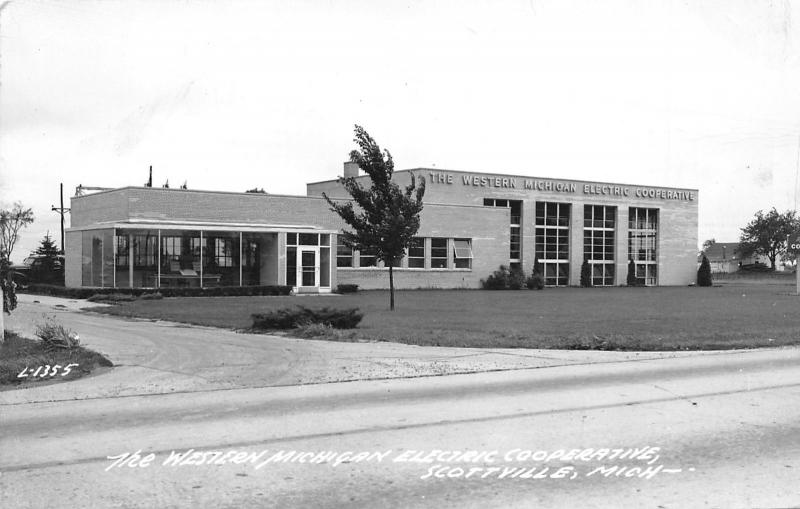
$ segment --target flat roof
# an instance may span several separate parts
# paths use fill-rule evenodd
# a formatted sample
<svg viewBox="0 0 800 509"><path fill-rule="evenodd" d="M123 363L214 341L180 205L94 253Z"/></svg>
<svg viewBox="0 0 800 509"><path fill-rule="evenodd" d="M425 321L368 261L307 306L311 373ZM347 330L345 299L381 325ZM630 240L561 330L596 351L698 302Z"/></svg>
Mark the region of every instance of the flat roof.
<svg viewBox="0 0 800 509"><path fill-rule="evenodd" d="M695 191L699 193L699 189L695 188L687 188L671 186L664 186L644 184L636 184L572 179L556 177L545 177L488 172L479 172L447 169L443 168L430 168L420 167L411 169L397 170L393 172L396 174L400 173L421 172L442 172L497 177L516 178L546 180L553 181L582 183L599 184L619 186L635 186L662 189L673 189L688 191ZM339 178L306 183L309 185L337 182ZM359 178L368 178L368 175L359 175Z"/></svg>
<svg viewBox="0 0 800 509"><path fill-rule="evenodd" d="M206 190L198 189L187 189L137 186L123 186L125 187L103 189L104 190L71 197L71 199L79 199L88 198L108 193L113 193L128 190L151 192L156 192L160 191L167 192L192 193L204 193L239 196L243 195L261 197L287 198L308 200L324 200L323 196L311 195L295 195L281 194L259 193L251 193L231 191ZM458 204L435 202L426 202L425 205L434 206L459 207L466 208L485 208L478 205L468 204ZM352 198L334 197L333 201L352 201Z"/></svg>
<svg viewBox="0 0 800 509"><path fill-rule="evenodd" d="M261 193L254 193L231 191L210 190L198 189L188 189L138 186L124 186L116 188L108 188L100 191L92 192L80 195L74 195L70 199L80 199L99 195L107 193L119 192L124 190L151 191L176 192L183 193L209 193L229 195L241 195L261 197L301 198L304 199L314 199L325 200L320 196L293 195L285 194Z"/></svg>
<svg viewBox="0 0 800 509"><path fill-rule="evenodd" d="M312 225L290 224L244 223L228 223L204 221L144 219L138 218L130 220L118 220L95 223L86 227L70 227L65 231L78 231L115 228L120 229L146 229L179 230L222 231L265 232L290 232L294 231L320 233L337 233L337 230L320 228Z"/></svg>

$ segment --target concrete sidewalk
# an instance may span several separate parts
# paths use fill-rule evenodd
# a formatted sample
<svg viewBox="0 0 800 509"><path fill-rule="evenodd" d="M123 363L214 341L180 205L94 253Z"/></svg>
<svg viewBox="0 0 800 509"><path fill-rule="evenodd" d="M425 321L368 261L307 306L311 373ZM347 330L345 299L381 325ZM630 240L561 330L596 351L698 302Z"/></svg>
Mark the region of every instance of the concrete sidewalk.
<svg viewBox="0 0 800 509"><path fill-rule="evenodd" d="M28 387L0 392L0 402L7 404L230 389L426 376L536 368L580 364L606 363L704 355L727 355L723 352L621 352L427 347L381 342L343 343L289 338L271 335L238 333L228 330L169 322L123 319L79 310L96 305L87 301L21 294L18 308L6 319L6 328L32 338L36 323L42 321L44 315L54 315L59 322L78 333L83 346L104 353L116 366L75 382Z"/></svg>

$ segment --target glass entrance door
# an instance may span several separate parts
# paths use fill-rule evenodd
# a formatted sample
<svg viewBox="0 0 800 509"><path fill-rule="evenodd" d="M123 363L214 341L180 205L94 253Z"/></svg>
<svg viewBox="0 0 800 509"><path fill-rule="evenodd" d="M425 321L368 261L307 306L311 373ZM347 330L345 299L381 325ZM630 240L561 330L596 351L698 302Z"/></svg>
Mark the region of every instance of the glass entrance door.
<svg viewBox="0 0 800 509"><path fill-rule="evenodd" d="M300 253L301 257L298 269L300 272L299 277L301 287L319 287L319 267L317 250L313 250L301 249Z"/></svg>

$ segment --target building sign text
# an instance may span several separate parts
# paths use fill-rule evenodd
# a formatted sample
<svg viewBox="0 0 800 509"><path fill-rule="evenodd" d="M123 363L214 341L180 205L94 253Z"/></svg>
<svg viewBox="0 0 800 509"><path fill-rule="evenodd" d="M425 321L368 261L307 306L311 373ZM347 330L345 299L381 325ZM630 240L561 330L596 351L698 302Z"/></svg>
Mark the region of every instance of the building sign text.
<svg viewBox="0 0 800 509"><path fill-rule="evenodd" d="M562 193L576 193L580 191L586 195L616 196L649 199L695 201L695 192L686 190L627 186L589 183L581 184L576 182L501 176L461 175L457 179L452 174L444 172L428 172L431 184L440 184L451 185L459 183L463 186L510 189Z"/></svg>

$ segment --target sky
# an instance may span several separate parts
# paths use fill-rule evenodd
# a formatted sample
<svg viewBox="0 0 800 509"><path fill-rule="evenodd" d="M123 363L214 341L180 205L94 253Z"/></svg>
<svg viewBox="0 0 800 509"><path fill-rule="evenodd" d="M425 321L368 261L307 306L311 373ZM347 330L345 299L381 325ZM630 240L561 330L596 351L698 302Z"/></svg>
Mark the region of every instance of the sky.
<svg viewBox="0 0 800 509"><path fill-rule="evenodd" d="M393 155L397 169L422 167L699 189L699 240L737 241L739 231L758 209L796 209L800 144L800 0L651 1L625 0L390 1L346 0L275 2L181 0L67 1L10 0L0 6L0 204L8 208L15 200L33 208L37 221L22 234L12 257L17 262L37 247L47 230L59 242L58 185L64 183L66 207L77 185L113 187L145 184L152 164L155 186L187 184L192 189L241 191L259 186L274 194L305 194L305 183L336 178L353 147L353 124L363 125Z"/></svg>

